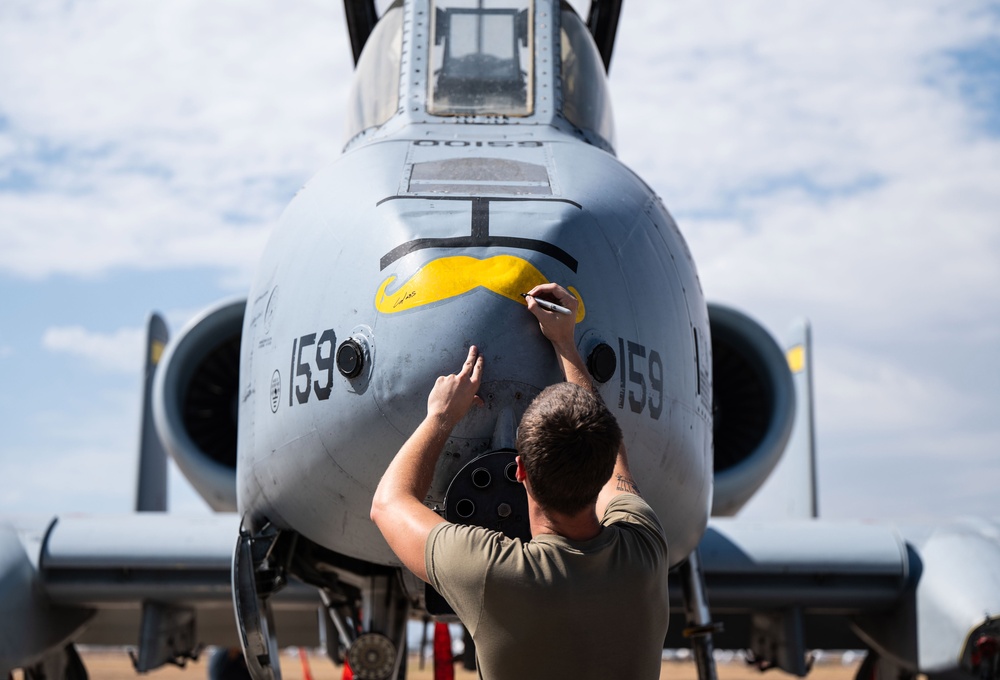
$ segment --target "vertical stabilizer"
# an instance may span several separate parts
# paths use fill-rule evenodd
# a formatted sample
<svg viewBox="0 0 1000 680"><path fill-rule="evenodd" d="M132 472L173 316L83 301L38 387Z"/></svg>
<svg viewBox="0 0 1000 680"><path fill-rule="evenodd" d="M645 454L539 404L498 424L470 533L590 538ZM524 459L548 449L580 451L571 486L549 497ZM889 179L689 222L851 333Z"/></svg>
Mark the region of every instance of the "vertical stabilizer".
<svg viewBox="0 0 1000 680"><path fill-rule="evenodd" d="M161 512L167 510L167 457L154 425L152 410L152 392L156 369L170 335L162 316L154 312L148 319L145 343L145 357L143 377L143 396L139 448L139 459L135 508L137 512L157 511Z"/></svg>
<svg viewBox="0 0 1000 680"><path fill-rule="evenodd" d="M766 518L805 519L818 517L812 373L811 327L809 321L803 318L793 323L786 337L785 350L787 361L792 374L796 395L796 415L791 434L781 460L769 478L739 514L743 517L754 518Z"/></svg>

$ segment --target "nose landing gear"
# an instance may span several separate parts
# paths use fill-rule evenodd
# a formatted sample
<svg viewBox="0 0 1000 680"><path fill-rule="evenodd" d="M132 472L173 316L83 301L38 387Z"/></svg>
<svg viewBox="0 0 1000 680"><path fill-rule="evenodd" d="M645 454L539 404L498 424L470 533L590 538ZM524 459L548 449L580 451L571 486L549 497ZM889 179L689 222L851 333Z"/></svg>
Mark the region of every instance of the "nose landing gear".
<svg viewBox="0 0 1000 680"><path fill-rule="evenodd" d="M267 525L254 533L242 526L233 561L233 599L244 654L252 680L281 680L277 638L270 598L287 584L290 575L319 589L325 616L321 617L325 624L328 655L337 663L347 662L357 680L389 680L405 676L405 636L410 600L398 569L360 563L325 549L297 534Z"/></svg>

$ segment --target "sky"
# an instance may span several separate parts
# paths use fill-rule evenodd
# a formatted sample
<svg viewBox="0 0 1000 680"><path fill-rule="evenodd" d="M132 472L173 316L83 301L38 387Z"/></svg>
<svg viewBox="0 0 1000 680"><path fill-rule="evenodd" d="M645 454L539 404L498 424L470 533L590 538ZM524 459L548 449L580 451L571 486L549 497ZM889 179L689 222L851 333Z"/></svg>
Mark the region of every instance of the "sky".
<svg viewBox="0 0 1000 680"><path fill-rule="evenodd" d="M707 298L743 309L781 339L795 318L807 317L813 325L820 515L833 519L939 520L958 515L1000 515L995 499L1000 473L1000 3L969 0L739 0L631 1L624 6L610 76L618 132L616 154L662 196L692 249ZM142 326L150 310L163 312L174 334L199 310L220 299L245 294L269 231L299 186L340 154L352 63L341 3L334 0L174 0L158 3L117 0L5 0L0 6L0 386L0 513L130 512L136 483ZM173 468L169 503L174 511L208 511Z"/></svg>

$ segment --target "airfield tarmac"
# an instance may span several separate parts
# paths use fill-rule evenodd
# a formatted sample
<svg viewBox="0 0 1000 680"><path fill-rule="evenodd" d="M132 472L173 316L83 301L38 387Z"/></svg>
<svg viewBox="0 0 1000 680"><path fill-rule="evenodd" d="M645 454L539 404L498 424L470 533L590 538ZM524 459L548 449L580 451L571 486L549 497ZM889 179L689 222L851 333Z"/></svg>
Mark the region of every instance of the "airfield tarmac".
<svg viewBox="0 0 1000 680"><path fill-rule="evenodd" d="M82 656L90 677L94 680L131 680L137 676L126 653L121 651L92 649L83 651ZM815 665L808 677L812 680L852 680L861 661L861 657L843 658L839 655L828 655ZM164 667L145 675L156 680L201 680L206 678L207 656L197 662L189 663L186 668ZM761 680L763 674L738 659L731 662L717 664L719 680ZM309 677L313 680L342 680L342 670L322 655L308 654ZM664 661L660 676L661 680L698 680L694 664L689 661ZM282 675L285 680L308 680L302 664L296 652L287 652L282 655ZM433 680L433 668L429 660L421 670L416 655L410 655L408 680ZM477 673L463 669L456 663L455 680L475 680ZM790 680L795 677L778 670L770 670L765 677L769 680ZM15 680L22 680L23 675L15 673Z"/></svg>

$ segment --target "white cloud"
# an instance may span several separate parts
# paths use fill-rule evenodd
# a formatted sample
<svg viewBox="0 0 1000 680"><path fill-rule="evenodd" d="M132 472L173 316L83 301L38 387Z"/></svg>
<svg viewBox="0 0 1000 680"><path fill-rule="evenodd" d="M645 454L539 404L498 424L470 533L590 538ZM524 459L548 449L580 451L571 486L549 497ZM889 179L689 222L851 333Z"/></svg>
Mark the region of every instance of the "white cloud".
<svg viewBox="0 0 1000 680"><path fill-rule="evenodd" d="M37 409L24 418L32 436L26 439L18 436L18 428L12 428L0 451L0 478L13 481L0 498L0 513L53 513L79 511L123 512L131 509L135 485L139 422L139 406L138 391L108 388L98 381L93 381L83 389L67 389L41 403Z"/></svg>
<svg viewBox="0 0 1000 680"><path fill-rule="evenodd" d="M53 514L81 512L120 513L133 511L136 489L137 459L133 450L126 448L110 450L106 441L94 446L76 442L60 450L33 450L22 459L11 456L0 456L0 479L15 480L0 499L0 515L41 513ZM171 461L168 468L168 511L185 514L202 514L211 511Z"/></svg>
<svg viewBox="0 0 1000 680"><path fill-rule="evenodd" d="M11 452L25 454L24 460L6 455L0 458L0 476L8 480L16 480L6 491L0 505L0 514L73 512L85 508L92 511L125 512L131 509L135 485L135 462L102 446L95 448L77 445L59 451L35 449L29 452Z"/></svg>
<svg viewBox="0 0 1000 680"><path fill-rule="evenodd" d="M959 74L947 54L975 46L998 31L998 18L982 11L983 3L923 3L904 7L890 2L800 3L681 3L648 3L625 11L612 73L620 135L619 154L663 195L693 248L707 295L763 312L771 324L803 311L835 325L864 327L867 333L900 332L917 324L967 322L1000 305L1000 236L995 217L1000 211L1000 140L979 130L977 114L957 95Z"/></svg>
<svg viewBox="0 0 1000 680"><path fill-rule="evenodd" d="M818 417L835 431L851 431L854 436L904 438L920 440L943 427L957 429L970 411L976 409L975 400L969 395L956 391L951 385L930 374L915 372L912 366L905 366L883 353L858 351L846 352L835 347L817 368L814 378L823 388L817 402Z"/></svg>
<svg viewBox="0 0 1000 680"><path fill-rule="evenodd" d="M86 389L62 395L45 403L42 409L30 415L28 426L34 434L28 442L6 440L0 447L0 479L13 481L0 496L0 515L35 513L52 514L83 512L115 513L130 512L134 507L137 478L140 417L139 385L136 380L136 389L110 389L99 382L91 382ZM182 513L208 513L208 508L172 462L168 466L168 505L170 510Z"/></svg>
<svg viewBox="0 0 1000 680"><path fill-rule="evenodd" d="M43 347L50 351L71 354L85 359L101 370L123 373L138 373L141 369L141 359L144 355L143 346L145 331L141 328L122 328L110 334L95 333L79 326L48 328L43 335L42 342Z"/></svg>
<svg viewBox="0 0 1000 680"><path fill-rule="evenodd" d="M242 272L243 279L263 246L265 234L286 203L309 175L340 152L343 102L351 67L342 14L337 7L309 0L275 6L262 1L212 8L194 0L153 6L106 0L82 5L7 4L0 26L0 128L0 180L14 176L27 192L0 192L0 270L27 277L43 277L55 273L91 275L118 268L160 269L204 265Z"/></svg>
<svg viewBox="0 0 1000 680"><path fill-rule="evenodd" d="M620 48L612 69L612 84L618 94L616 114L631 124L621 125L623 152L679 188L678 198L688 204L716 207L719 190L741 192L774 178L801 171L830 184L849 183L859 175L876 170L872 161L891 161L905 165L908 155L952 132L955 124L968 120L968 112L951 92L941 92L928 81L948 77L939 54L989 36L990 24L966 10L973 4L931 3L902 7L893 2L855 2L829 4L786 2L748 2L736 7L720 2L649 3L623 13ZM658 97L641 96L655 86Z"/></svg>
<svg viewBox="0 0 1000 680"><path fill-rule="evenodd" d="M981 430L944 430L927 428L914 433L901 432L893 436L876 437L862 436L849 441L851 455L846 455L847 449L821 445L819 449L820 501L821 516L832 518L887 518L926 521L965 515L996 517L995 486L1000 474L1000 459L995 454L1000 444L1000 431L984 423Z"/></svg>

